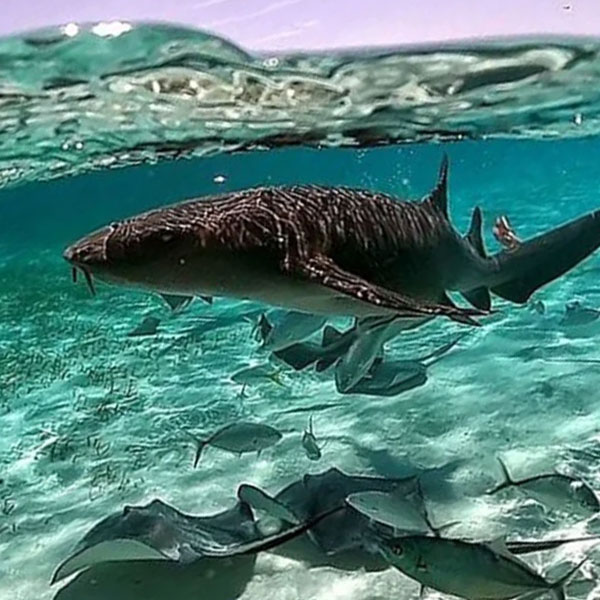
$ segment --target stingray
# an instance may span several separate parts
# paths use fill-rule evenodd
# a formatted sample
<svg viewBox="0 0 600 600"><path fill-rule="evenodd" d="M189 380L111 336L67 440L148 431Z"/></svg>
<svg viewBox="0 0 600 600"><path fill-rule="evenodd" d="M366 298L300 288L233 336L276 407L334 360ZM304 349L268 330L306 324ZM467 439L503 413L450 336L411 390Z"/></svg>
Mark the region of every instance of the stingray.
<svg viewBox="0 0 600 600"><path fill-rule="evenodd" d="M415 477L396 479L348 475L334 467L322 473L314 475L305 475L303 479L288 486L275 495L275 499L287 507L300 519L307 520L337 507L344 506L344 510L337 512L323 520L309 532L314 543L327 555L354 549L367 549L371 547L371 529L370 520L352 509L345 504L346 498L351 494L370 491L379 491L383 492L402 491L407 495L417 489L418 483Z"/></svg>
<svg viewBox="0 0 600 600"><path fill-rule="evenodd" d="M292 344L282 349L273 352L273 356L291 367L295 370L300 371L311 365L316 363L325 357L329 356L330 352L324 350L323 346L317 343L309 341L305 341ZM262 314L258 319L257 328L258 339L264 343L269 337L273 330L273 326L270 322L266 315ZM348 349L344 347L343 351Z"/></svg>
<svg viewBox="0 0 600 600"><path fill-rule="evenodd" d="M206 557L227 558L269 550L304 533L324 518L331 516L339 509L335 507L282 532L267 536L262 535L257 526L251 509L245 502L239 502L231 509L209 516L194 516L186 514L157 499L144 506L127 506L121 511L107 517L95 525L77 545L71 555L59 565L52 578L52 584L76 572L102 562L130 560L166 560L189 564Z"/></svg>
<svg viewBox="0 0 600 600"><path fill-rule="evenodd" d="M310 366L314 365L318 372L324 371L345 355L361 334L368 332L374 328L378 328L383 320L387 321L389 319L373 318L368 317L361 319L357 319L352 327L343 332L330 325L324 327L321 344L311 341L307 341L294 344L273 353L275 357L295 370L300 371ZM382 344L394 338L402 332L415 327L423 323L424 319L396 319L386 330L385 335L382 340ZM261 315L258 324L259 339L265 340L272 328L271 324L265 315Z"/></svg>
<svg viewBox="0 0 600 600"><path fill-rule="evenodd" d="M463 336L459 336L458 338L444 345L430 354L414 360L407 360L387 361L380 359L375 361L368 375L347 391L343 391L338 387L338 393L354 394L358 393L366 395L390 397L421 386L427 382L427 371L428 367L438 361L458 343Z"/></svg>

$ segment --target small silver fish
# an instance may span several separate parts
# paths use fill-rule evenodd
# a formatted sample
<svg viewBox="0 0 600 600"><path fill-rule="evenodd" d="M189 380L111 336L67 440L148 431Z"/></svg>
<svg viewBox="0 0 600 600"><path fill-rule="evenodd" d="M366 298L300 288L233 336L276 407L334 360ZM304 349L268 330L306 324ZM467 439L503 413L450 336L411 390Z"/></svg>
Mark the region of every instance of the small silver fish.
<svg viewBox="0 0 600 600"><path fill-rule="evenodd" d="M248 422L239 422L226 425L204 440L191 436L195 441L197 445L193 466L196 468L200 460L203 449L209 445L240 455L245 453L256 452L259 454L263 450L274 445L281 440L282 434L274 428L264 424Z"/></svg>
<svg viewBox="0 0 600 600"><path fill-rule="evenodd" d="M532 311L537 312L535 313L544 315L546 311L546 307L544 302L543 301L538 299L539 300L532 300L528 305L529 310Z"/></svg>
<svg viewBox="0 0 600 600"><path fill-rule="evenodd" d="M564 315L560 322L563 326L576 326L585 325L595 321L600 317L600 310L592 308L583 307L580 301L575 300L566 304Z"/></svg>
<svg viewBox="0 0 600 600"><path fill-rule="evenodd" d="M564 474L554 473L538 475L519 480L512 478L505 463L498 458L504 477L504 481L490 490L487 494L494 494L502 490L513 487L538 501L543 505L566 512L592 514L600 511L600 503L595 493L584 481Z"/></svg>
<svg viewBox="0 0 600 600"><path fill-rule="evenodd" d="M231 378L233 382L241 384L245 386L250 384L263 383L266 381L271 381L283 387L284 385L281 380L281 371L276 369L270 363L264 363L256 365L243 368L233 374Z"/></svg>
<svg viewBox="0 0 600 600"><path fill-rule="evenodd" d="M420 583L424 587L429 587L438 591L470 600L508 600L526 595L530 598L545 592L551 592L557 600L565 600L564 587L579 569L585 561L580 563L557 581L550 582L508 551L503 543L499 542L489 544L477 543L427 536L409 536L379 541L380 552L387 561L406 575Z"/></svg>
<svg viewBox="0 0 600 600"><path fill-rule="evenodd" d="M322 328L326 324L327 317L322 315L316 315L294 311L287 311L283 318L276 322L266 335L264 340L263 347L267 350L274 352L280 351L293 345L302 342L310 337Z"/></svg>
<svg viewBox="0 0 600 600"><path fill-rule="evenodd" d="M449 351L453 349L464 336L460 335L453 340L430 353L413 360L383 361L375 360L367 376L362 379L345 393L357 393L376 396L394 396L411 389L424 385L427 381L427 368L443 358Z"/></svg>
<svg viewBox="0 0 600 600"><path fill-rule="evenodd" d="M309 460L316 461L322 457L322 451L318 444L317 440L314 434L312 414L309 418L308 429L304 431L302 438L302 447L304 448L306 455Z"/></svg>
<svg viewBox="0 0 600 600"><path fill-rule="evenodd" d="M386 335L387 329L394 317L383 321L377 326L360 333L348 350L336 364L335 369L335 381L337 390L341 393L347 393L360 381L368 375L375 361L383 353L383 345L387 339Z"/></svg>
<svg viewBox="0 0 600 600"><path fill-rule="evenodd" d="M411 494L401 493L396 489L390 492L374 491L359 492L349 495L345 502L355 510L373 521L384 524L398 531L428 534L430 530L427 520L427 516L417 497Z"/></svg>

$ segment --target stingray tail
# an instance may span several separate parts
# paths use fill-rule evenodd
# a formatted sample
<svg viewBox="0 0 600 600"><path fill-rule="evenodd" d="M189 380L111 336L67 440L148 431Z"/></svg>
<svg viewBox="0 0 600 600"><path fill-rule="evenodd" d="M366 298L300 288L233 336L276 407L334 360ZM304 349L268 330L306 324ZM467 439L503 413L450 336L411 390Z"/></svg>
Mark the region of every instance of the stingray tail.
<svg viewBox="0 0 600 600"><path fill-rule="evenodd" d="M235 554L254 554L258 552L269 550L295 538L307 532L323 520L328 517L344 509L344 506L342 505L323 512L311 519L287 529L281 533L268 536L259 541L248 544L239 548L236 552L230 553L230 555Z"/></svg>
<svg viewBox="0 0 600 600"><path fill-rule="evenodd" d="M507 488L511 486L517 484L512 478L505 463L498 457L497 459L499 463L503 473L504 481L491 489L486 493L489 495L495 494L499 491Z"/></svg>
<svg viewBox="0 0 600 600"><path fill-rule="evenodd" d="M207 441L197 440L196 441L196 451L194 457L193 468L197 468L198 465L201 458L201 456L205 446L207 445Z"/></svg>
<svg viewBox="0 0 600 600"><path fill-rule="evenodd" d="M460 521L454 521L438 526L434 525L431 519L431 517L419 477L417 475L416 480L416 491L422 506L422 516L427 526L434 536L435 537L441 538L443 533L457 525L460 524Z"/></svg>
<svg viewBox="0 0 600 600"><path fill-rule="evenodd" d="M565 595L564 588L575 575L587 561L589 557L585 557L582 561L580 561L577 565L567 572L564 576L554 583L551 586L550 590L556 600L565 600Z"/></svg>
<svg viewBox="0 0 600 600"><path fill-rule="evenodd" d="M467 333L463 333L450 342L447 343L435 350L429 354L421 357L417 359L417 362L423 363L429 366L439 361L467 335Z"/></svg>
<svg viewBox="0 0 600 600"><path fill-rule="evenodd" d="M600 209L523 243L512 250L503 251L493 256L491 260L495 263L494 272L490 286L493 293L507 300L517 303L525 303L537 289L561 276L587 257L600 246Z"/></svg>

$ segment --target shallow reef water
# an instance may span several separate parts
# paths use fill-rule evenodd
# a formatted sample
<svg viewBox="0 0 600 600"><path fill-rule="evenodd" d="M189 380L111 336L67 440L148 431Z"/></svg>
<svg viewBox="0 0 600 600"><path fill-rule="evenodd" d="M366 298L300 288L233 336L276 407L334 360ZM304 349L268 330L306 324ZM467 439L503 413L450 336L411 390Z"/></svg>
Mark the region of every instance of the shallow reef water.
<svg viewBox="0 0 600 600"><path fill-rule="evenodd" d="M506 214L523 240L600 207L598 92L598 40L517 40L478 45L315 56L251 56L227 42L198 32L160 26L135 26L116 35L51 30L0 40L0 485L0 598L85 600L109 598L304 599L388 600L417 597L419 586L394 569L371 569L360 562L345 570L324 560L312 562L274 552L183 565L140 561L104 563L50 586L53 571L94 524L113 512L158 498L186 513L206 515L235 506L237 485L251 482L273 494L302 477L336 467L349 474L396 478L419 475L430 511L437 523L458 522L453 535L480 538L542 539L598 533L597 516L555 512L519 494L485 495L503 477L496 457L503 457L517 478L559 470L600 489L599 319L573 325L564 319L566 304L578 299L585 308L600 308L600 252L536 293L544 312L494 299L496 312L475 329L441 319L389 341L385 357L408 360L423 356L464 333L457 346L429 367L427 383L392 397L337 393L332 372L294 371L260 348L255 331L259 316L274 307L219 297L210 305L197 300L175 313L156 295L97 283L94 297L82 282L74 284L61 252L69 243L103 224L178 200L262 185L305 183L359 187L417 201L433 187L443 151L450 159L450 218L465 233L473 206L482 206L487 247L499 249L492 235L493 219ZM203 439L227 423L249 420L268 424L284 434L275 447L239 456L208 446L197 469L192 468L195 449L188 431ZM575 562L589 546L575 545L534 557L529 563L553 576L567 562ZM597 596L597 557L594 553L568 591L569 599ZM319 461L309 460L300 442L310 414L323 453ZM243 385L231 379L243 368L267 363L277 377L256 377ZM131 335L145 319L152 325L146 335ZM351 320L342 316L329 322L342 330Z"/></svg>

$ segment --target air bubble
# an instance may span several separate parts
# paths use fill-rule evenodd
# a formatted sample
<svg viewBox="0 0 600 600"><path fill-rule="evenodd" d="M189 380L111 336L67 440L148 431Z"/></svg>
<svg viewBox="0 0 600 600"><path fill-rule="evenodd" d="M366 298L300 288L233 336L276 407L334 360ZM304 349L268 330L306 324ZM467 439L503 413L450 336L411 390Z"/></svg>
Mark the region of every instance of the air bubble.
<svg viewBox="0 0 600 600"><path fill-rule="evenodd" d="M76 23L72 23L72 22L65 25L61 28L62 33L66 36L69 37L75 37L79 32L79 27Z"/></svg>
<svg viewBox="0 0 600 600"><path fill-rule="evenodd" d="M276 57L269 57L263 61L263 65L267 68L275 68L279 66L279 59Z"/></svg>
<svg viewBox="0 0 600 600"><path fill-rule="evenodd" d="M213 181L214 183L221 184L225 182L226 181L226 177L223 175L216 175L215 177L214 175Z"/></svg>

